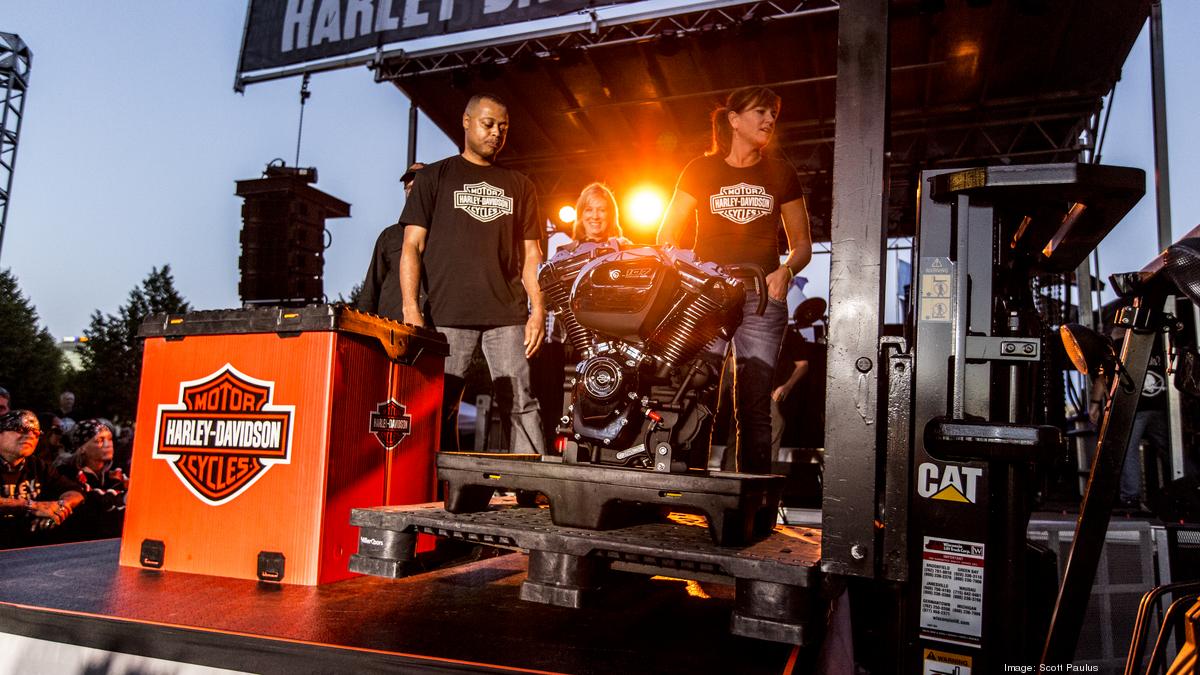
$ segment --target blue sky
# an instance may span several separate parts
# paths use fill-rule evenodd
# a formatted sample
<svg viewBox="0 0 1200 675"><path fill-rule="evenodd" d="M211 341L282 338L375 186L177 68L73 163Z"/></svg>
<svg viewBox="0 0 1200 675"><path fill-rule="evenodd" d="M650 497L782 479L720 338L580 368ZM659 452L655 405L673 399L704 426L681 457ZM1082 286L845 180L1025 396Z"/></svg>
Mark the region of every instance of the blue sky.
<svg viewBox="0 0 1200 675"><path fill-rule="evenodd" d="M196 308L236 307L241 199L234 195L234 180L257 177L267 162L281 156L291 165L295 151L300 78L251 85L242 96L231 91L245 13L245 2L23 2L0 0L0 31L17 33L32 47L34 59L0 267L11 268L55 337L81 334L93 309L113 313L152 266L171 264L180 290ZM326 252L325 292L335 298L362 279L377 232L396 219L403 201L399 183L406 155L408 102L395 87L376 83L365 67L313 76L300 164L319 167L319 188L353 205L351 218L328 221L334 244ZM1200 222L1200 117L1200 98L1191 64L1200 63L1200 44L1192 38L1200 25L1200 4L1190 0L1165 0L1173 221L1176 237ZM1144 30L1123 72L1102 157L1105 163L1141 166L1153 177L1148 46ZM1153 183L1146 197L1100 248L1104 274L1138 268L1156 252ZM423 119L418 154L426 162L455 152L455 146Z"/></svg>

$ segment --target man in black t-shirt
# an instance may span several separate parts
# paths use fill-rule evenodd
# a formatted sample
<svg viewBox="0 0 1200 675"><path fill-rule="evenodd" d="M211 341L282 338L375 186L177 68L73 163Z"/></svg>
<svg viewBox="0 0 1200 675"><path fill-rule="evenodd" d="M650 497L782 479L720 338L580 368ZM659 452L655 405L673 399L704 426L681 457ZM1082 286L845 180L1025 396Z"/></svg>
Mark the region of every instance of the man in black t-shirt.
<svg viewBox="0 0 1200 675"><path fill-rule="evenodd" d="M539 347L545 332L545 312L536 273L541 260L539 212L533 184L525 175L493 164L504 144L509 124L506 106L493 95L475 95L463 113L464 152L426 166L417 176L399 222L406 224L400 270L404 322L415 325L430 325L446 335L451 350L445 364L446 386L443 407L443 449L458 450L457 413L467 369L476 344L480 344L492 376L498 408L511 417L511 450L520 453L545 453L538 403L531 390L528 359ZM417 298L420 289L425 291L423 307Z"/></svg>
<svg viewBox="0 0 1200 675"><path fill-rule="evenodd" d="M41 430L36 415L26 410L12 410L0 416L0 549L46 543L44 532L61 524L84 499L77 483L59 473L52 465L33 455Z"/></svg>

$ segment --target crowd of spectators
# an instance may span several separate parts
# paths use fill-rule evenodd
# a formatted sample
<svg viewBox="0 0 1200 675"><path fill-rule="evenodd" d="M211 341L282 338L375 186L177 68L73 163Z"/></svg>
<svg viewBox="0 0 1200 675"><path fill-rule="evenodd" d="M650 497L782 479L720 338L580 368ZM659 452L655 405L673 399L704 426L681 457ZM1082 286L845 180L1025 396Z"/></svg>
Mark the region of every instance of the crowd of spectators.
<svg viewBox="0 0 1200 675"><path fill-rule="evenodd" d="M19 398L0 386L0 549L120 536L123 522L134 431L133 427L120 426L105 418L90 416L76 408L76 396L71 392L61 393L58 409L38 413L20 408Z"/></svg>

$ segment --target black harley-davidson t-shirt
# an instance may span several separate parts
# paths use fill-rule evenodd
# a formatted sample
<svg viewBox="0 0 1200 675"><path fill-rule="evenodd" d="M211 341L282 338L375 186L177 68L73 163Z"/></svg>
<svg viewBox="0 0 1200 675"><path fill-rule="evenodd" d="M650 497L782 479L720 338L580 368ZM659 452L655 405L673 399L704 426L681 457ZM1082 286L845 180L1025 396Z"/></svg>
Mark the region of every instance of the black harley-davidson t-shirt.
<svg viewBox="0 0 1200 675"><path fill-rule="evenodd" d="M519 172L497 166L478 166L457 155L426 166L418 173L400 219L402 223L428 229L423 259L422 284L426 296L425 316L436 326L501 326L523 324L528 319L527 298L521 279L525 240L540 240L537 199L532 181Z"/></svg>
<svg viewBox="0 0 1200 675"><path fill-rule="evenodd" d="M777 238L782 222L780 211L781 205L803 197L803 188L792 167L786 161L765 157L751 167L731 167L721 156L703 156L685 166L676 187L696 199L698 216L695 252L701 260L723 264L746 263L759 264L768 274L779 266Z"/></svg>

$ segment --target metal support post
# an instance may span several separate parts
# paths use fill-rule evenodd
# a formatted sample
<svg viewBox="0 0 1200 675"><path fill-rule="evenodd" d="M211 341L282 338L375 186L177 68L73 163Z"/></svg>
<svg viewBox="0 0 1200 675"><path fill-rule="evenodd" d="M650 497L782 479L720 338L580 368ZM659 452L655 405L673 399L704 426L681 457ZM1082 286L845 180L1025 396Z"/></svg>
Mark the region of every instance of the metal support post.
<svg viewBox="0 0 1200 675"><path fill-rule="evenodd" d="M416 163L417 151L418 115L418 106L414 103L410 101L410 106L408 124L408 142L407 161L404 170Z"/></svg>
<svg viewBox="0 0 1200 675"><path fill-rule="evenodd" d="M843 0L839 10L838 69L836 96L836 136L834 144L832 238L827 396L828 409L839 413L828 417L826 432L825 496L823 503L823 568L830 573L870 577L877 575L876 531L877 471L879 436L878 409L881 325L884 287L882 270L886 240L886 157L889 69L888 1L884 0Z"/></svg>
<svg viewBox="0 0 1200 675"><path fill-rule="evenodd" d="M1170 200L1167 109L1165 75L1165 55L1161 0L1152 0L1150 10L1150 33L1153 127L1154 140L1158 237L1158 251L1164 250L1173 243ZM1170 385L1167 389L1168 421L1172 479L1184 477L1184 456L1181 419L1182 403L1178 390ZM1174 313L1174 298L1168 298L1165 312ZM1169 355L1167 336L1162 335L1164 357Z"/></svg>

